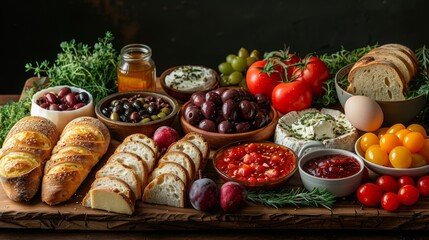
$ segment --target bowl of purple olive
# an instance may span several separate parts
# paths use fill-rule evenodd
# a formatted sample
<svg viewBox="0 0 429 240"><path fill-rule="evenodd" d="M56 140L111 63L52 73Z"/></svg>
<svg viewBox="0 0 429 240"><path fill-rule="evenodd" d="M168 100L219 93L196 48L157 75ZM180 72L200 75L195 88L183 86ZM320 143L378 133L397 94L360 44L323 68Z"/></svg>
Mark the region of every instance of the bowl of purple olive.
<svg viewBox="0 0 429 240"><path fill-rule="evenodd" d="M31 115L34 116L38 116L46 118L52 121L56 126L60 133L68 122L78 117L85 116L95 116L93 99L91 94L87 91L83 89L75 87L63 85L64 86L57 86L44 89L37 92L32 96Z"/></svg>
<svg viewBox="0 0 429 240"><path fill-rule="evenodd" d="M130 91L126 92L120 92L108 96L99 101L95 107L95 113L98 119L104 123L109 129L114 139L122 141L126 137L134 133L142 133L150 137L151 137L157 128L161 126L170 126L175 119L179 111L179 106L177 101L173 98L165 94L145 91Z"/></svg>
<svg viewBox="0 0 429 240"><path fill-rule="evenodd" d="M204 136L209 144L211 148L217 149L231 142L246 141L250 139L253 141L261 141L266 140L272 137L278 120L278 113L271 105L269 97L262 94L253 95L248 90L238 87L222 87L206 92L196 92L191 96L190 100L181 107L180 114L180 123L184 132L195 132Z"/></svg>

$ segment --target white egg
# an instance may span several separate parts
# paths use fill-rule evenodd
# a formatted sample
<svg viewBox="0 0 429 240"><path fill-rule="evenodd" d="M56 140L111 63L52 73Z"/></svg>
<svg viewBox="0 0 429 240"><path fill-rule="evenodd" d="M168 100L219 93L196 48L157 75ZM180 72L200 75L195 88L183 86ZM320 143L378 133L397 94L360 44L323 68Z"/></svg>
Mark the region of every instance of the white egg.
<svg viewBox="0 0 429 240"><path fill-rule="evenodd" d="M346 102L344 106L344 111L347 118L352 124L353 126L362 131L371 132L369 131L374 131L381 127L384 119L383 111L379 105L376 101L368 97L364 96L351 96Z"/></svg>

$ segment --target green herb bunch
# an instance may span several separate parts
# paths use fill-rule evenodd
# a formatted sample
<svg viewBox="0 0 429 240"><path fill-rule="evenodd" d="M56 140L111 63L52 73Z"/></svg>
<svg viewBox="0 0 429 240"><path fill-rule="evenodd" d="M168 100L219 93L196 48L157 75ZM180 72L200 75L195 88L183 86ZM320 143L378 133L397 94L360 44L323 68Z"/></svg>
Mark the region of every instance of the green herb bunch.
<svg viewBox="0 0 429 240"><path fill-rule="evenodd" d="M116 68L118 55L112 44L113 37L111 33L107 32L104 38L99 38L99 42L94 45L93 49L86 44L78 43L73 39L68 42L62 42L60 45L62 52L58 54L54 64L52 65L46 60L40 63L36 62L34 67L30 62L25 65L26 71L33 70L35 75L39 77L43 75L47 75L49 79L48 86L68 85L85 89L93 95L94 101L96 103L106 96L117 91L116 80Z"/></svg>

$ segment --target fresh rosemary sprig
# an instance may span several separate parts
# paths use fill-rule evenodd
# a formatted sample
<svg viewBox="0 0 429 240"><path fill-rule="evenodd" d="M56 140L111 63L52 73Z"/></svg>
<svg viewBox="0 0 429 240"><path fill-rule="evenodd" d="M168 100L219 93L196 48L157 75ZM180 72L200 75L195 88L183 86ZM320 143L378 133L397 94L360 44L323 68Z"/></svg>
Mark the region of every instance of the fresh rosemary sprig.
<svg viewBox="0 0 429 240"><path fill-rule="evenodd" d="M325 189L314 188L311 192L303 188L293 188L291 189L282 189L278 191L268 190L249 191L247 196L247 200L254 202L261 203L267 206L278 208L281 208L286 206L303 207L324 207L328 209L332 209L334 205L335 201L335 195L334 195Z"/></svg>

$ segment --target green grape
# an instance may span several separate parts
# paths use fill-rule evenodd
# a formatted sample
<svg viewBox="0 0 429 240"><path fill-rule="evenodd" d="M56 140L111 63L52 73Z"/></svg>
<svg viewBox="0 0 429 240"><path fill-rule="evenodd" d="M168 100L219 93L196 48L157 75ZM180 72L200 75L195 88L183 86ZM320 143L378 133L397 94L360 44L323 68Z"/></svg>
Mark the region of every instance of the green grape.
<svg viewBox="0 0 429 240"><path fill-rule="evenodd" d="M238 56L234 54L229 54L226 58L226 62L228 63L232 63L232 61Z"/></svg>
<svg viewBox="0 0 429 240"><path fill-rule="evenodd" d="M240 48L238 52L238 56L241 57L245 58L249 57L249 53L247 49L245 48Z"/></svg>
<svg viewBox="0 0 429 240"><path fill-rule="evenodd" d="M246 78L243 78L238 85L238 86L243 88L244 89L248 89L247 86Z"/></svg>
<svg viewBox="0 0 429 240"><path fill-rule="evenodd" d="M257 59L255 60L260 60L260 52L259 51L255 49L255 50L252 51L250 55L250 57L253 57Z"/></svg>
<svg viewBox="0 0 429 240"><path fill-rule="evenodd" d="M228 75L232 73L234 70L231 65L231 64L227 62L222 62L224 63L219 64L218 68L221 73L224 74Z"/></svg>
<svg viewBox="0 0 429 240"><path fill-rule="evenodd" d="M249 66L251 65L258 60L254 57L247 57L246 59L247 63L247 67L251 67Z"/></svg>
<svg viewBox="0 0 429 240"><path fill-rule="evenodd" d="M228 78L229 84L232 85L236 85L240 83L243 78L243 74L241 72L237 71L236 71L232 73L231 73Z"/></svg>
<svg viewBox="0 0 429 240"><path fill-rule="evenodd" d="M246 70L247 66L247 62L246 58L240 57L236 57L232 62L231 64L233 69L236 71L243 72Z"/></svg>
<svg viewBox="0 0 429 240"><path fill-rule="evenodd" d="M221 74L221 78L219 83L221 87L225 87L230 85L229 82L229 75Z"/></svg>

